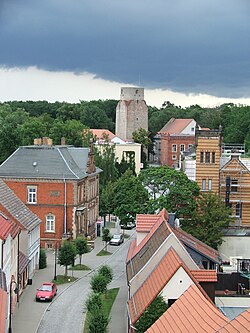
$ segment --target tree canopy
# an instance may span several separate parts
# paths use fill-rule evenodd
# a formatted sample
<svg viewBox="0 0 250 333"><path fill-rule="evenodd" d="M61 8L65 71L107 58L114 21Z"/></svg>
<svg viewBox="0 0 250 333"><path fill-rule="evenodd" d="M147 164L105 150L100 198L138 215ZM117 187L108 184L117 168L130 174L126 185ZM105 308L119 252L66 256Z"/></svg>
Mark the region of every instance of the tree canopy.
<svg viewBox="0 0 250 333"><path fill-rule="evenodd" d="M225 203L222 198L215 194L211 193L207 194L203 193L198 197L197 204L197 209L193 213L190 219L186 219L182 224L182 228L187 232L191 234L203 242L216 249L222 244L222 237L223 235L222 230L227 227L230 221L230 216L231 208L226 207Z"/></svg>
<svg viewBox="0 0 250 333"><path fill-rule="evenodd" d="M196 198L199 193L199 188L196 182L189 180L187 176L182 172L171 168L167 166L162 166L158 168L152 167L142 170L139 176L139 180L141 181L143 186L148 190L150 198L149 205L152 214L164 208L165 208L170 212L175 212L177 216L188 216L195 210L196 206Z"/></svg>

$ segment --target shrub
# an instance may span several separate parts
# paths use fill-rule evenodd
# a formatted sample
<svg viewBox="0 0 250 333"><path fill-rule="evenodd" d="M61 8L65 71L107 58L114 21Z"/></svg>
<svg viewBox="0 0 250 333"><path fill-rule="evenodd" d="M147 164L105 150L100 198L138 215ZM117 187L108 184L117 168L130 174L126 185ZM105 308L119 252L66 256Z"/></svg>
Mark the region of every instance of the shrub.
<svg viewBox="0 0 250 333"><path fill-rule="evenodd" d="M91 312L96 311L96 307L98 307L100 310L102 307L102 301L100 295L101 294L92 293L87 300L86 303L87 310Z"/></svg>
<svg viewBox="0 0 250 333"><path fill-rule="evenodd" d="M40 249L39 265L39 269L43 269L47 267L47 258L46 253L44 249Z"/></svg>
<svg viewBox="0 0 250 333"><path fill-rule="evenodd" d="M105 276L109 284L112 281L113 277L113 273L112 269L108 266L106 265L104 265L102 266L98 269L98 272L99 274L104 276L104 278Z"/></svg>

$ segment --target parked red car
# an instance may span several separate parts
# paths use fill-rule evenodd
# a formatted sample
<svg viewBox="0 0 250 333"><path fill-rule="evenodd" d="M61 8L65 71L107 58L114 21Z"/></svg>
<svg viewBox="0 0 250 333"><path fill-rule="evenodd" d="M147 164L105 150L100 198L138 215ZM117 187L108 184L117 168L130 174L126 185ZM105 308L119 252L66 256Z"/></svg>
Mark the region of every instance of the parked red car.
<svg viewBox="0 0 250 333"><path fill-rule="evenodd" d="M54 283L48 282L44 283L43 283L41 287L37 289L36 297L36 301L52 301L53 297L56 295L57 291L57 287Z"/></svg>

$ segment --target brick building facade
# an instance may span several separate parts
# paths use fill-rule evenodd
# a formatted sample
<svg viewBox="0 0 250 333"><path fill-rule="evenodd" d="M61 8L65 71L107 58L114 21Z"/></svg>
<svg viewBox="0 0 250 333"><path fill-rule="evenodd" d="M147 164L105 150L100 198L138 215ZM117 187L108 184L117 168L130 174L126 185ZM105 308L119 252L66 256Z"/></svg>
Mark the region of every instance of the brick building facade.
<svg viewBox="0 0 250 333"><path fill-rule="evenodd" d="M154 138L154 151L155 153L153 161L161 165L167 165L175 168L179 168L179 163L180 153L192 147L195 143L195 133L196 123L194 119L179 119L171 118L168 123L166 123L162 129L158 132Z"/></svg>
<svg viewBox="0 0 250 333"><path fill-rule="evenodd" d="M42 220L40 232L41 236L41 247L53 247L64 239L74 238L80 235L85 236L95 237L95 224L99 215L99 174L101 170L95 167L94 161L93 144L90 149L86 148L77 148L70 146L63 145L59 146L53 146L51 140L36 141L37 145L20 147L0 166L0 176L4 181L30 210L32 211Z"/></svg>

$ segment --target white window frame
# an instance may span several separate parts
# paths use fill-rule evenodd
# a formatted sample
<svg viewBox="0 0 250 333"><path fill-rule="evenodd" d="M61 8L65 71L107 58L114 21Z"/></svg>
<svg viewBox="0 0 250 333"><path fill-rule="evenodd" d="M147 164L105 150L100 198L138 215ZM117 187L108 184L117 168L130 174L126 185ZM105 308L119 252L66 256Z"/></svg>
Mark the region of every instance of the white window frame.
<svg viewBox="0 0 250 333"><path fill-rule="evenodd" d="M177 144L172 144L172 152L175 152L176 154L177 150Z"/></svg>
<svg viewBox="0 0 250 333"><path fill-rule="evenodd" d="M202 191L206 191L206 179L202 179Z"/></svg>
<svg viewBox="0 0 250 333"><path fill-rule="evenodd" d="M51 214L47 214L49 215L46 215L45 222L45 231L48 232L55 232L55 215Z"/></svg>
<svg viewBox="0 0 250 333"><path fill-rule="evenodd" d="M27 203L32 204L36 204L37 202L37 186L27 186Z"/></svg>
<svg viewBox="0 0 250 333"><path fill-rule="evenodd" d="M242 203L238 203L240 202L236 203L235 208L235 217L241 218L242 214Z"/></svg>
<svg viewBox="0 0 250 333"><path fill-rule="evenodd" d="M184 152L185 150L185 144L180 144L180 152Z"/></svg>
<svg viewBox="0 0 250 333"><path fill-rule="evenodd" d="M208 179L208 190L211 191L212 189L212 179Z"/></svg>
<svg viewBox="0 0 250 333"><path fill-rule="evenodd" d="M177 158L177 156L176 155L172 155L172 160L176 160Z"/></svg>

